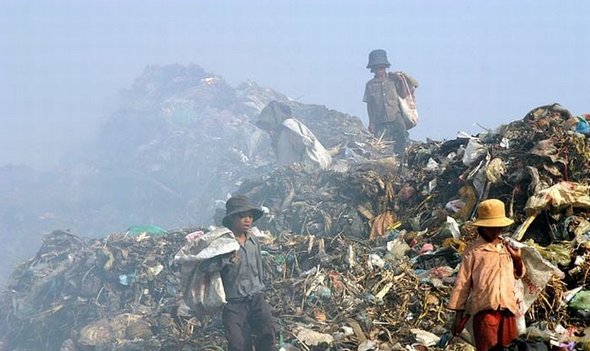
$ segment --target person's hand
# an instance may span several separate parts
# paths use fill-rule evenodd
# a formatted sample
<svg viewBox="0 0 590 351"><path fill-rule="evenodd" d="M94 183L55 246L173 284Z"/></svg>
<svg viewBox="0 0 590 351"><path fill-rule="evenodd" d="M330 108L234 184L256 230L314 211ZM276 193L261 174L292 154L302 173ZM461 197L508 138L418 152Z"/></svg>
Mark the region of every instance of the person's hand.
<svg viewBox="0 0 590 351"><path fill-rule="evenodd" d="M464 311L456 311L455 318L453 324L453 328L452 332L453 336L458 336L462 332L466 325L471 315L465 314L464 315Z"/></svg>
<svg viewBox="0 0 590 351"><path fill-rule="evenodd" d="M510 238L504 238L504 243L506 246L508 253L511 255L514 266L515 274L516 277L522 277L523 273L524 265L522 259L522 252L521 248L516 245L514 240Z"/></svg>
<svg viewBox="0 0 590 351"><path fill-rule="evenodd" d="M513 260L516 261L521 261L522 259L522 253L520 248L515 245L511 241L511 239L504 239L504 243Z"/></svg>
<svg viewBox="0 0 590 351"><path fill-rule="evenodd" d="M388 72L388 78L391 79L395 79L399 78L397 74L397 72Z"/></svg>
<svg viewBox="0 0 590 351"><path fill-rule="evenodd" d="M228 255L230 255L229 260L230 262L234 264L238 264L240 261L240 257L238 251L233 251L233 252Z"/></svg>

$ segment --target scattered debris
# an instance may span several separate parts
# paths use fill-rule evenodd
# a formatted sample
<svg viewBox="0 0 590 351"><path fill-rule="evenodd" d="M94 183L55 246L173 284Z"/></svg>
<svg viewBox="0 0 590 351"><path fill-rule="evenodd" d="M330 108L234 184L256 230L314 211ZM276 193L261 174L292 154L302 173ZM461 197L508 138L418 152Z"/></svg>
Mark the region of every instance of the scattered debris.
<svg viewBox="0 0 590 351"><path fill-rule="evenodd" d="M246 194L269 213L256 223L262 235L269 298L280 326L280 342L284 350L408 350L445 347L451 351L471 348L465 341L448 336L454 313L445 308L463 248L478 236L470 221L480 200L497 197L506 203L508 213L516 222L513 238L525 245L527 272L522 287L528 307L524 314L528 334L556 346L569 343L590 344L590 311L587 286L590 269L590 143L586 135L577 131L568 110L554 104L536 108L522 119L476 135L460 135L455 140L413 143L403 159L389 158L384 143L371 137L357 120L322 107L305 105L281 98L331 152L333 163L329 170L308 169L298 164L274 169L271 162L245 146L257 144L258 134L250 118L275 96L251 84L239 89L240 104L232 105L232 113L199 109L188 93L207 99L236 95L220 79L203 75L194 85L190 80L173 95L161 96L165 90L151 89L149 95L168 102L154 105L144 94L132 98L159 110L172 121L210 121L203 129L176 129L175 137L159 138L145 144L136 159L153 160L143 172L163 192L174 198L182 187L171 187L173 178L183 179L175 165L185 162L187 173L197 168L187 164L201 158L178 159L177 148L188 151L200 144L216 149L227 142L215 138L217 128L228 124L250 139L242 145L230 143L236 158L231 160L233 170L243 166L244 172L232 172L226 160L216 160L223 191ZM225 344L219 313L194 312L181 299L187 271L173 259L190 236L207 234L210 228L165 229L137 226L128 231L97 239L85 239L66 231L56 231L46 236L35 257L16 267L0 300L0 350L220 350ZM195 192L192 199L213 202L219 196Z"/></svg>

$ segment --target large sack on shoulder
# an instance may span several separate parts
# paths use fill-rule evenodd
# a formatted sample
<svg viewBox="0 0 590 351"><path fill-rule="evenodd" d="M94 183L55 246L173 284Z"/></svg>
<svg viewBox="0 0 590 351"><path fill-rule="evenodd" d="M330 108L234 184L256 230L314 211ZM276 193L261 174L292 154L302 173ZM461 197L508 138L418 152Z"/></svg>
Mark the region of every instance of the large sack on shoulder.
<svg viewBox="0 0 590 351"><path fill-rule="evenodd" d="M175 262L182 264L191 262L195 263L228 253L239 250L239 244L235 239L234 234L228 228L220 227L201 235L191 240L191 233L187 237L187 241L181 248L174 257Z"/></svg>
<svg viewBox="0 0 590 351"><path fill-rule="evenodd" d="M181 265L181 275L183 290L183 299L187 306L198 314L205 314L218 311L226 302L226 298L222 280L219 272L213 271L201 270L201 264L207 260L239 250L240 246L231 230L224 227L220 227L207 233L197 232L187 235L187 240L174 257L174 261Z"/></svg>
<svg viewBox="0 0 590 351"><path fill-rule="evenodd" d="M200 271L197 265L184 283L183 299L187 306L198 314L201 315L220 311L223 306L226 302L226 297L222 280L220 276L219 272L210 272Z"/></svg>

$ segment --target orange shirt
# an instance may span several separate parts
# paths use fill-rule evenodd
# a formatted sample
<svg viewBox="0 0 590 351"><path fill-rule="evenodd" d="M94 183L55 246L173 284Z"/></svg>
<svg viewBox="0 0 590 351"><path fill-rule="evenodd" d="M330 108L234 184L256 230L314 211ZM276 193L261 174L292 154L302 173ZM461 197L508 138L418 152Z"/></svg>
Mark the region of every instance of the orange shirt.
<svg viewBox="0 0 590 351"><path fill-rule="evenodd" d="M527 272L523 264L522 276L516 277L512 258L503 243L493 244L486 241L480 237L465 250L461 264L448 305L448 309L463 310L472 315L484 310L509 309L513 314L518 314L518 305L515 293L515 279L520 279Z"/></svg>

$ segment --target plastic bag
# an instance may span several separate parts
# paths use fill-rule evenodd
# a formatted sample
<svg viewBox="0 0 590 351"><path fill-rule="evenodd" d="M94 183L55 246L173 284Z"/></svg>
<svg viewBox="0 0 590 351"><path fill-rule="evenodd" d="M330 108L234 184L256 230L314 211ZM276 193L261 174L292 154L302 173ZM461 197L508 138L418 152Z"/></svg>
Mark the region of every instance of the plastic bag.
<svg viewBox="0 0 590 351"><path fill-rule="evenodd" d="M322 169L328 169L332 161L331 156L311 130L305 126L302 122L294 118L290 118L283 121L282 125L288 130L297 135L302 144L305 148L306 154L308 159L318 165ZM294 156L289 156L285 158L290 160ZM290 152L298 152L295 150L290 150Z"/></svg>
<svg viewBox="0 0 590 351"><path fill-rule="evenodd" d="M505 163L499 158L493 158L487 166L486 171L487 180L493 184L501 182L502 176L506 171Z"/></svg>
<svg viewBox="0 0 590 351"><path fill-rule="evenodd" d="M398 93L398 101L401 112L405 125L408 130L416 126L418 122L419 117L415 101L415 99L404 75L398 72L398 76L403 86L404 91L403 95Z"/></svg>
<svg viewBox="0 0 590 351"><path fill-rule="evenodd" d="M473 138L468 141L462 161L464 165L469 167L482 157L487 153L487 149L484 145L480 143L478 139Z"/></svg>
<svg viewBox="0 0 590 351"><path fill-rule="evenodd" d="M226 303L226 298L222 280L219 272L209 272L200 269L201 264L207 260L228 253L239 250L240 247L233 234L230 230L224 227L220 227L205 234L193 235L194 233L187 235L187 241L179 250L174 257L175 262L179 263L181 267L181 273L183 284L183 300L189 308L199 314L204 314L216 312Z"/></svg>
<svg viewBox="0 0 590 351"><path fill-rule="evenodd" d="M204 272L199 270L197 265L188 277L183 295L183 299L189 308L199 314L204 314L213 313L219 311L226 302L226 296L224 290L223 283L219 272Z"/></svg>
<svg viewBox="0 0 590 351"><path fill-rule="evenodd" d="M192 233L187 236L187 241L174 256L174 261L181 264L190 263L188 262L196 263L220 255L239 250L240 247L233 234L230 230L224 227L219 227L205 234L197 236L193 236Z"/></svg>
<svg viewBox="0 0 590 351"><path fill-rule="evenodd" d="M590 185L587 185L580 183L564 181L554 185L549 188L540 191L528 198L525 208L526 214L539 213L545 209L552 208L559 209L570 206L582 208L590 208Z"/></svg>
<svg viewBox="0 0 590 351"><path fill-rule="evenodd" d="M576 126L575 131L582 134L586 136L590 136L590 125L586 119L585 118L577 117L578 118L578 122Z"/></svg>
<svg viewBox="0 0 590 351"><path fill-rule="evenodd" d="M522 256L522 260L526 268L526 273L522 279L516 281L516 287L515 291L518 300L521 301L520 306L520 312L517 316L517 326L519 334L526 332L526 327L524 315L535 301L539 295L545 288L552 276L556 275L563 279L564 275L558 268L542 257L538 250L534 248L521 243L514 243L521 248Z"/></svg>
<svg viewBox="0 0 590 351"><path fill-rule="evenodd" d="M590 311L590 291L586 290L581 290L575 295L569 303L568 306L573 309L575 310Z"/></svg>

